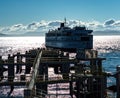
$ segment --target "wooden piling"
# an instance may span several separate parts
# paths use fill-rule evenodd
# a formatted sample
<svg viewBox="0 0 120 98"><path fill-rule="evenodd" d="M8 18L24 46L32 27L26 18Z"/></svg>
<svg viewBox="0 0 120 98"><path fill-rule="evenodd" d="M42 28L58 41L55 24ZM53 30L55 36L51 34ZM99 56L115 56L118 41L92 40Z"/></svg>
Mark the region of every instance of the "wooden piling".
<svg viewBox="0 0 120 98"><path fill-rule="evenodd" d="M98 72L100 76L102 73L102 60L98 60L97 64L98 66Z"/></svg>
<svg viewBox="0 0 120 98"><path fill-rule="evenodd" d="M20 65L16 65L16 73L21 73L22 69L22 66ZM20 53L17 53L17 63L22 63L22 56L20 56Z"/></svg>
<svg viewBox="0 0 120 98"><path fill-rule="evenodd" d="M38 79L40 79L37 81L47 81L48 79L48 66L44 64L40 64L39 67L38 77L39 75ZM44 92L42 91L47 92L47 84L46 83L44 84L37 83L36 86L36 95L39 95L39 94ZM42 97L44 98L45 96L45 94L41 94ZM47 94L47 93L46 92L46 94Z"/></svg>
<svg viewBox="0 0 120 98"><path fill-rule="evenodd" d="M14 57L9 55L8 56L8 80L9 82L13 82L14 76Z"/></svg>
<svg viewBox="0 0 120 98"><path fill-rule="evenodd" d="M97 64L96 66L96 60L91 60L93 59L90 60L91 72L92 74L96 74L97 72L97 66L96 68Z"/></svg>
<svg viewBox="0 0 120 98"><path fill-rule="evenodd" d="M69 55L64 56L64 52L53 50L54 49L48 50L40 50L35 49L35 50L26 51L26 53L24 54L16 53L18 54L13 56L8 55L8 61L9 62L5 63L8 67L8 82L10 82L5 84L12 86L10 87L12 87L15 85L23 85L27 84L26 89L24 89L24 98L33 98L33 94L35 96L39 96L46 97L46 96L48 93L48 84L63 83L69 83L69 87L70 92L69 95L73 98L73 94L74 96L75 94L76 98L88 98L89 95L89 98L103 98L105 89L106 87L106 80L102 78L104 77L102 73L102 60L105 60L101 58L85 58L86 56L83 58L78 58L70 59ZM26 68L25 70L25 74L21 76L21 81L17 82L18 81L14 82L13 80L15 75L14 72L14 65L16 65L16 73L20 72L22 64L23 66L24 64ZM57 74L59 74L63 75L63 78L52 78L52 80L49 80L48 70L49 66L50 67L54 68ZM76 68L74 71L75 73L71 75L70 70L70 65L73 64L77 67ZM31 75L30 80L26 82L26 74L30 74ZM90 62L90 65L83 64L80 62L87 62L85 61ZM17 57L17 61L15 64L14 60L15 56ZM22 63L23 56L25 59L25 64L23 61ZM89 73L85 72L87 71L91 71ZM98 72L97 73L97 74L94 73ZM120 83L120 80L118 80L119 81ZM31 70L32 68L32 72Z"/></svg>
<svg viewBox="0 0 120 98"><path fill-rule="evenodd" d="M70 66L70 64L68 63L63 63L61 67L61 72L64 80L65 79L69 79Z"/></svg>
<svg viewBox="0 0 120 98"><path fill-rule="evenodd" d="M0 56L0 82L3 78L3 74L4 70L3 63L2 56Z"/></svg>
<svg viewBox="0 0 120 98"><path fill-rule="evenodd" d="M28 89L24 89L24 98L33 98L32 95L32 90L27 88Z"/></svg>
<svg viewBox="0 0 120 98"><path fill-rule="evenodd" d="M118 66L116 67L117 71L116 79L117 91L117 98L120 98L120 66Z"/></svg>
<svg viewBox="0 0 120 98"><path fill-rule="evenodd" d="M25 74L30 74L31 66L30 56L26 56L26 63ZM26 55L30 55L30 53L26 51L25 55L26 53Z"/></svg>

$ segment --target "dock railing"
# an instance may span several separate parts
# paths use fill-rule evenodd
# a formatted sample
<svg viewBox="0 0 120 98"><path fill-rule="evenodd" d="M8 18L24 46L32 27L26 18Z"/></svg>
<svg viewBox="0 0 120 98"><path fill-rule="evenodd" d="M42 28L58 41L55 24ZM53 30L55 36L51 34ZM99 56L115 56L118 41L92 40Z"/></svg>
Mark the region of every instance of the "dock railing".
<svg viewBox="0 0 120 98"><path fill-rule="evenodd" d="M38 50L38 53L34 61L33 66L33 70L31 79L27 87L28 88L24 90L24 98L32 98L31 94L32 96L32 93L33 89L34 91L34 87L37 75L40 62L41 57L42 55L42 51Z"/></svg>

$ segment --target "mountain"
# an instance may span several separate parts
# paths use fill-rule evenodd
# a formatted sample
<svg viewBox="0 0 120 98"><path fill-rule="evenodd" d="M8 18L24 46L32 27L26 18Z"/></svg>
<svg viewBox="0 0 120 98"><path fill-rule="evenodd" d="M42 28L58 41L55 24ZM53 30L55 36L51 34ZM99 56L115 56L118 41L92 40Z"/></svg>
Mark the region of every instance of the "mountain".
<svg viewBox="0 0 120 98"><path fill-rule="evenodd" d="M28 33L20 34L6 34L0 33L0 37L15 37L28 36L45 36L45 33L37 32L26 32Z"/></svg>
<svg viewBox="0 0 120 98"><path fill-rule="evenodd" d="M114 30L105 30L101 31L93 31L93 35L120 35L120 31ZM47 32L26 32L28 33L24 33L23 36L45 36L45 33Z"/></svg>
<svg viewBox="0 0 120 98"><path fill-rule="evenodd" d="M120 31L114 30L105 30L103 31L95 31L94 30L93 35L120 35Z"/></svg>
<svg viewBox="0 0 120 98"><path fill-rule="evenodd" d="M6 34L0 33L0 37L10 37L19 36L17 37L22 36L45 36L45 33L47 32L26 32L28 33L20 34ZM105 35L109 35L107 36L112 35L120 35L120 31L114 30L105 30L101 31L93 31L93 35L102 35L100 36Z"/></svg>
<svg viewBox="0 0 120 98"><path fill-rule="evenodd" d="M28 32L23 34L21 35L23 36L45 36L45 32Z"/></svg>
<svg viewBox="0 0 120 98"><path fill-rule="evenodd" d="M114 30L105 30L101 31L93 31L93 35L120 35L120 31ZM45 36L45 33L47 32L28 32L26 33L25 33L21 36Z"/></svg>
<svg viewBox="0 0 120 98"><path fill-rule="evenodd" d="M9 36L6 34L0 33L0 37Z"/></svg>

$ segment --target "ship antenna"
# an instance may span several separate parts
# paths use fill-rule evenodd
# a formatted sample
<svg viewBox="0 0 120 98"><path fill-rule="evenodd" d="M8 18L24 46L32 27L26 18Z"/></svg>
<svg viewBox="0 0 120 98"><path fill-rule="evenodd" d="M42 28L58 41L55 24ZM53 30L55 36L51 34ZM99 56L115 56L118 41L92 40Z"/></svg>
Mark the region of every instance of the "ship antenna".
<svg viewBox="0 0 120 98"><path fill-rule="evenodd" d="M80 19L79 21L79 28L80 26Z"/></svg>
<svg viewBox="0 0 120 98"><path fill-rule="evenodd" d="M64 19L64 23L66 24L66 16Z"/></svg>

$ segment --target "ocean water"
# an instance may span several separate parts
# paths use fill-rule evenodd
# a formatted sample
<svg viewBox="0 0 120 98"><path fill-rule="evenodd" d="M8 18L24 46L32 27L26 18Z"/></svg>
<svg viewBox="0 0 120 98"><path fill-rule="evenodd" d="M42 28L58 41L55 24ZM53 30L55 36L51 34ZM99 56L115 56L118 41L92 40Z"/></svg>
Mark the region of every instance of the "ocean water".
<svg viewBox="0 0 120 98"><path fill-rule="evenodd" d="M107 59L104 61L103 62L103 67L105 71L112 72L114 73L116 70L116 66L120 65L120 36L94 36L94 49L98 50L99 57L103 57Z"/></svg>
<svg viewBox="0 0 120 98"><path fill-rule="evenodd" d="M98 50L98 53L99 57L103 57L107 59L104 61L103 62L103 70L106 70L104 71L115 73L116 69L116 66L120 65L120 36L94 36L94 49ZM45 40L44 37L0 37L0 54L4 60L5 59L6 59L8 54L14 54L18 52L24 53L25 51L30 49L43 47L44 45ZM22 98L23 94L20 92L23 92L23 89L20 87L15 87L15 90L13 92L11 97L7 97L9 92L9 87L7 86L2 86L4 87L0 87L0 98ZM115 79L111 78L109 78L108 81L109 84L115 84ZM17 96L19 97L16 97Z"/></svg>
<svg viewBox="0 0 120 98"><path fill-rule="evenodd" d="M9 54L13 54L14 52L14 54L18 52L24 53L26 50L37 48L39 47L39 48L43 46L41 45L43 45L45 41L44 37L0 37L0 54L1 56L5 56Z"/></svg>

